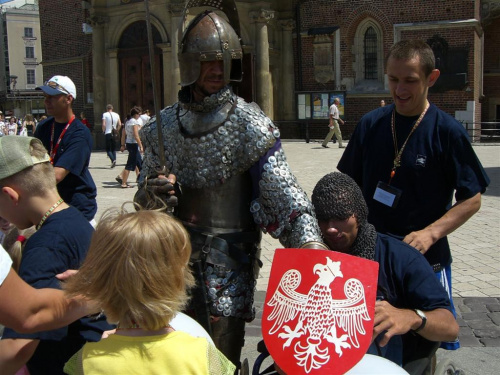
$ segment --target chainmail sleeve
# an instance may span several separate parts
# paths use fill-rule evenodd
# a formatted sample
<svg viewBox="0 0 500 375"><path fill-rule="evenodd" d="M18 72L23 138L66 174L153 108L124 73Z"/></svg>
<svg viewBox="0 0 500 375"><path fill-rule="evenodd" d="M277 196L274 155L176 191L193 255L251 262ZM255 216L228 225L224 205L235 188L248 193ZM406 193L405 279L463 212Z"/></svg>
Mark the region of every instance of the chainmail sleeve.
<svg viewBox="0 0 500 375"><path fill-rule="evenodd" d="M257 196L251 203L251 211L255 221L262 229L273 237L279 239L282 245L289 248L297 248L309 242L322 242L321 233L315 217L313 206L307 195L299 185L288 164L285 153L278 138L277 143L262 156L258 164L254 165L252 173L258 181Z"/></svg>

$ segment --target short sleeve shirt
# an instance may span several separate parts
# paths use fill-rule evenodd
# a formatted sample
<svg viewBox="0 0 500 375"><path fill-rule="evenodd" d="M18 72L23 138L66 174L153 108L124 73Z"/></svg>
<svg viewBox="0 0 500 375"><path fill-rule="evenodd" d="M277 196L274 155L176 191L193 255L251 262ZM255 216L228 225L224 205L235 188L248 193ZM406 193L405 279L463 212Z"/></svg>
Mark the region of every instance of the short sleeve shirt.
<svg viewBox="0 0 500 375"><path fill-rule="evenodd" d="M489 183L489 179L475 153L463 126L450 116L431 104L424 118L409 140L402 155L401 163L390 185L401 190L402 194L397 207L389 207L373 199L379 181L388 183L393 165L395 154L391 124L393 105L383 107L366 114L357 126L346 149L338 165L338 169L352 177L361 188L369 209L368 221L376 227L377 231L402 238L411 232L423 229L443 216L451 208L454 191L456 200L463 200L484 192ZM439 264L444 267L451 263L451 255L447 238L445 237L435 243L425 255L430 264ZM396 115L395 124L399 150L410 132L416 119Z"/></svg>
<svg viewBox="0 0 500 375"><path fill-rule="evenodd" d="M333 119L334 119L338 120L340 118L340 114L338 108L335 104L332 104L330 107L330 115L332 115Z"/></svg>
<svg viewBox="0 0 500 375"><path fill-rule="evenodd" d="M133 144L137 143L137 142L134 136L134 126L138 126L138 131L142 125L141 121L139 119L131 118L132 119L128 120L125 126L126 136L126 143Z"/></svg>
<svg viewBox="0 0 500 375"><path fill-rule="evenodd" d="M93 231L92 227L79 211L72 207L70 207L49 216L41 228L27 240L21 261L19 272L19 276L30 285L38 289L43 288L49 288L60 289L60 281L54 276L68 269L78 269L85 258ZM6 327L2 339L15 338L36 339L40 341L34 354L28 362L28 368L31 374L49 373L53 374L60 373L66 361L87 341L98 341L104 330L113 328L103 320L93 321L89 318L82 318L62 328L29 334L20 334Z"/></svg>
<svg viewBox="0 0 500 375"><path fill-rule="evenodd" d="M375 259L379 264L379 271L377 291L377 299L386 301L396 308L417 309L428 311L440 308L452 311L451 304L446 292L434 274L433 270L423 256L414 248L398 240L383 234L378 234L375 249ZM380 348L382 356L400 365L402 361L402 336L394 336L385 347ZM369 354L377 354L376 343L370 345Z"/></svg>
<svg viewBox="0 0 500 375"><path fill-rule="evenodd" d="M89 170L90 157L92 149L92 137L88 128L76 118L68 128L61 141L60 145L54 158L54 166L66 169L69 173L57 186L59 193L65 202L77 208L89 221L93 219L97 211L97 204L96 200L97 190L94 182ZM35 137L39 138L49 152L51 148L52 126L54 123L54 145L57 141L61 133L65 127L67 123L56 123L53 117L49 117L46 121L40 123L35 132Z"/></svg>
<svg viewBox="0 0 500 375"><path fill-rule="evenodd" d="M104 112L101 118L105 120L105 134L110 134L112 131L112 129L116 129L118 123L120 119L118 114L114 112Z"/></svg>

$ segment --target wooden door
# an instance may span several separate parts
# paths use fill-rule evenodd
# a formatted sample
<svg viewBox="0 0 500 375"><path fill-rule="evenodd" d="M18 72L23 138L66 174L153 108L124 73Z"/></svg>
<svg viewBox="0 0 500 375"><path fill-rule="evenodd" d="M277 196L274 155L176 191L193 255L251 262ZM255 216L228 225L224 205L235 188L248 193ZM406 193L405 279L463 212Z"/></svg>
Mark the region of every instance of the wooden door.
<svg viewBox="0 0 500 375"><path fill-rule="evenodd" d="M132 56L122 57L120 63L121 68L120 74L121 86L120 84L121 96L121 108L126 112L120 115L126 115L133 106L140 106L143 110L148 109L154 114L154 101L151 70L148 55ZM155 55L155 59L156 81L160 88L162 85L160 63L161 65L160 56ZM160 98L160 103L163 103L163 98Z"/></svg>
<svg viewBox="0 0 500 375"><path fill-rule="evenodd" d="M120 39L118 52L120 71L120 100L121 116L126 115L133 106L140 106L143 110L149 109L153 114L155 110L152 83L152 76L149 62L148 41L145 21L138 21L129 25L123 33ZM163 103L164 90L162 78L162 69L161 52L160 48L154 47L155 69L155 83L158 85L160 93L159 104ZM156 46L163 42L156 28L152 25L153 44Z"/></svg>

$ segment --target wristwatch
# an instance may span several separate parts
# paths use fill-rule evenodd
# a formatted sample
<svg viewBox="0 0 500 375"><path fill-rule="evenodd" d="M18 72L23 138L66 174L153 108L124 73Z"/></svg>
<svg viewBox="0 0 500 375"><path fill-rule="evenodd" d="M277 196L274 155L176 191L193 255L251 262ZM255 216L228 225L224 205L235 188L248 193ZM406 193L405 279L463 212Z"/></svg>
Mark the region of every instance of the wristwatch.
<svg viewBox="0 0 500 375"><path fill-rule="evenodd" d="M412 331L416 333L418 332L424 328L426 324L427 320L427 318L423 311L422 311L418 309L414 309L414 311L422 320L422 322L421 325L416 329Z"/></svg>

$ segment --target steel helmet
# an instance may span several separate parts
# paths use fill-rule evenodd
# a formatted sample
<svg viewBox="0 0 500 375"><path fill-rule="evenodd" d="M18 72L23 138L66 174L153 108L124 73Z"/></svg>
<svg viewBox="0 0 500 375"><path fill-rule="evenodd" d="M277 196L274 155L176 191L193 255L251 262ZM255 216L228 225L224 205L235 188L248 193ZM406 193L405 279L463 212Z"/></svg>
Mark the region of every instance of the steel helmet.
<svg viewBox="0 0 500 375"><path fill-rule="evenodd" d="M236 81L238 82L242 80L242 48L237 34L231 25L223 18L212 11L205 11L192 20L184 33L179 49L180 77L182 86L188 86L194 83L198 79L202 61L213 61L222 60L224 63L224 81L227 85L230 81Z"/></svg>

